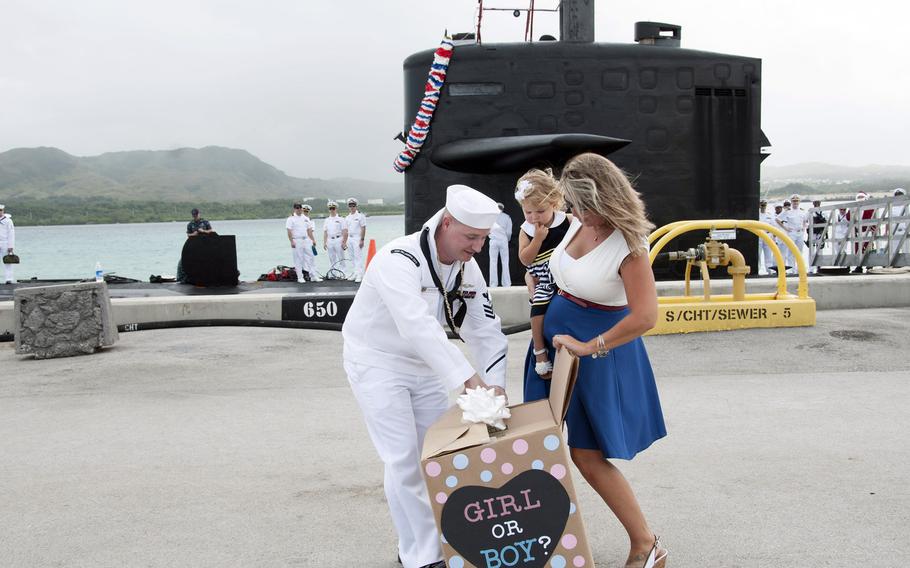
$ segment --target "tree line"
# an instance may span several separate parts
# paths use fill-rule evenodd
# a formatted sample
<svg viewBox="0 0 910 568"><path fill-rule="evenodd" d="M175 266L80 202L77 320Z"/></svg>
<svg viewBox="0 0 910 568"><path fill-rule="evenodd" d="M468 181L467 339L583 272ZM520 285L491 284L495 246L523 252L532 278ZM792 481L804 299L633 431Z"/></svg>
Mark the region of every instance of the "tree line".
<svg viewBox="0 0 910 568"><path fill-rule="evenodd" d="M910 179L893 178L889 179L877 180L873 182L863 181L831 182L799 183L790 183L780 187L762 190L762 197L785 199L793 194L797 194L809 200L813 198L843 200L852 200L857 191L863 191L875 197L891 196L894 189L900 187L910 190Z"/></svg>
<svg viewBox="0 0 910 568"><path fill-rule="evenodd" d="M189 221L192 217L190 211L197 207L204 218L211 220L231 220L284 218L291 213L292 199L271 199L248 203L232 202L177 202L116 200L102 197L80 197L62 196L53 198L37 198L14 199L6 202L7 211L13 218L17 226L102 224ZM404 204L372 205L363 203L359 205L360 210L370 216L381 215L404 214ZM307 201L313 208L312 217L327 217L326 198L315 198ZM347 205L339 201L338 215L347 215Z"/></svg>

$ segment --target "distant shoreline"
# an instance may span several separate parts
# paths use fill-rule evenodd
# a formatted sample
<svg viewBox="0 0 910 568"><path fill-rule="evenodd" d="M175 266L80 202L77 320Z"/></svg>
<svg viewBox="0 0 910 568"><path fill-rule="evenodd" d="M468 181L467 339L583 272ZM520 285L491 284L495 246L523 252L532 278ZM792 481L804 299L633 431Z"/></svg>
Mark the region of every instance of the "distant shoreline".
<svg viewBox="0 0 910 568"><path fill-rule="evenodd" d="M250 220L284 218L291 214L292 199L273 199L250 203L131 201L114 200L105 198L84 198L62 197L54 199L49 198L12 200L7 201L7 210L18 227L31 226L87 225L147 223L189 222L192 218L189 210L196 208L200 209L202 217L211 221L234 220ZM387 205L364 204L358 208L368 216L404 214L404 204ZM319 219L328 216L325 204L328 200L324 198L314 198L306 201L314 207L313 219ZM339 203L339 215L347 215L347 207Z"/></svg>

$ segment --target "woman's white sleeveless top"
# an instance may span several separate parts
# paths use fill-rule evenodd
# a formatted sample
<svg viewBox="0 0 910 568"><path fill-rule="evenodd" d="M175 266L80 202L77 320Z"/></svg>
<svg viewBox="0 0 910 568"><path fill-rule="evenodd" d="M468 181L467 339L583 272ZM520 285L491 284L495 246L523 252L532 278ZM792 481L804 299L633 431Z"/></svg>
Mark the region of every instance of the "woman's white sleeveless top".
<svg viewBox="0 0 910 568"><path fill-rule="evenodd" d="M562 290L576 297L598 304L612 306L625 306L627 302L624 285L619 272L621 263L631 252L621 232L616 230L595 248L580 258L574 259L564 249L583 225L575 218L570 226L566 235L554 251L550 260L550 268L557 286Z"/></svg>

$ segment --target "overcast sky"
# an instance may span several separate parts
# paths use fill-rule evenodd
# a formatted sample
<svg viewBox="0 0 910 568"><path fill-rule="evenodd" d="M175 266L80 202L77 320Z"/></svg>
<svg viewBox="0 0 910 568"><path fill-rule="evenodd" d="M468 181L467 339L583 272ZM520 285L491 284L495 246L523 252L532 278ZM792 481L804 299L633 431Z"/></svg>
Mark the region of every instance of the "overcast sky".
<svg viewBox="0 0 910 568"><path fill-rule="evenodd" d="M373 0L367 1L249 0L0 0L0 152L17 147L54 146L81 157L112 151L218 145L244 149L293 176L327 178L345 176L387 181L399 179L390 166L401 146L392 136L414 117L404 117L402 60L413 52L435 47L445 32L473 30L477 0ZM659 0L612 2L599 0L596 21L596 41L631 43L635 21L650 20L682 25L683 47L755 57L763 59L762 126L773 145L769 166L819 160L847 165L884 164L910 165L910 37L906 29L910 14L907 3L870 0L860 2L773 0L753 1ZM504 12L485 15L484 42L522 40L524 21ZM556 15L538 14L534 32L559 34ZM529 0L486 0L487 6L526 7ZM537 7L555 7L557 1L536 0Z"/></svg>

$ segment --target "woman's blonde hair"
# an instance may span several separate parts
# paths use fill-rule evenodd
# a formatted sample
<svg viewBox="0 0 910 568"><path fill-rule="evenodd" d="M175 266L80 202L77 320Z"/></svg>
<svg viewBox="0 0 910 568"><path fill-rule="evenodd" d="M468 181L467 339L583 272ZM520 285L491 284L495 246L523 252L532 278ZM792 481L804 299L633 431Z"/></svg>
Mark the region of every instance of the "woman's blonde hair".
<svg viewBox="0 0 910 568"><path fill-rule="evenodd" d="M537 205L551 206L556 209L560 209L563 204L563 196L557 186L557 181L551 169L542 170L538 169L531 169L518 179L516 186L515 198L520 204L529 203Z"/></svg>
<svg viewBox="0 0 910 568"><path fill-rule="evenodd" d="M624 172L608 159L594 153L584 153L576 156L569 160L562 172L558 186L565 199L576 211L593 214L603 219L608 225L621 232L633 255L648 253L647 237L655 226L647 218L644 204L639 193L635 191Z"/></svg>

